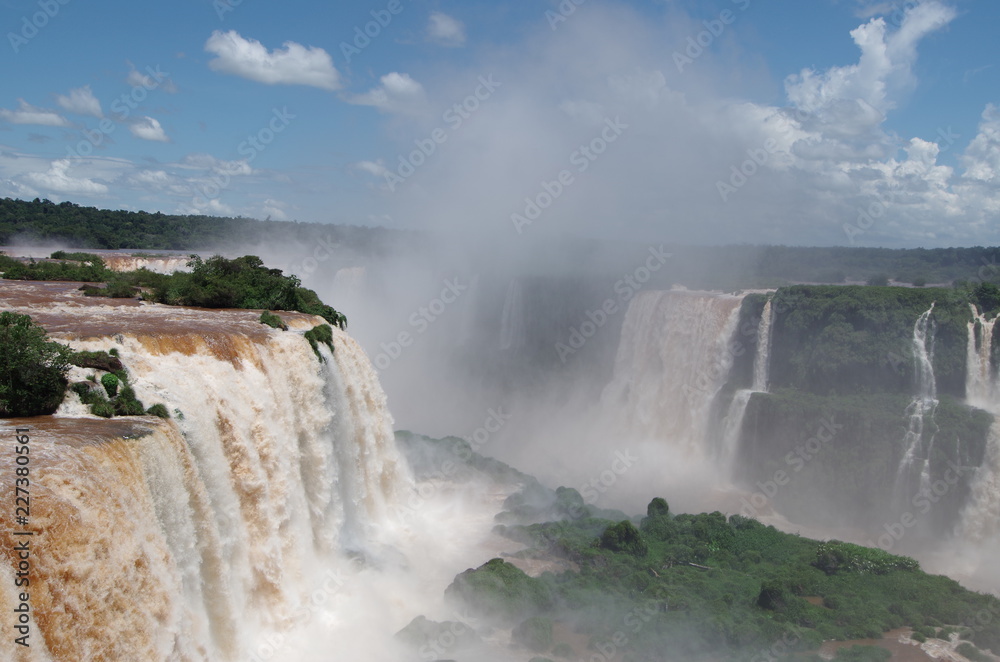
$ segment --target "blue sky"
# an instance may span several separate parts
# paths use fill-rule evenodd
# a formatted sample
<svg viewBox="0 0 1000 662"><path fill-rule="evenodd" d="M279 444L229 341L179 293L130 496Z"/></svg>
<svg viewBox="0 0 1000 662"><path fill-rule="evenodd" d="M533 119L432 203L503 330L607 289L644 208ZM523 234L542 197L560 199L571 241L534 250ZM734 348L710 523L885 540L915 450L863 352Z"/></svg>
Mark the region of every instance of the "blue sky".
<svg viewBox="0 0 1000 662"><path fill-rule="evenodd" d="M0 47L0 196L62 200L103 207L387 226L513 237L569 233L654 241L912 246L972 245L1000 243L1000 47L995 36L1000 4L986 0L832 0L604 2L600 0L524 3L403 0L343 3L194 0L166 3L65 0L0 0L4 39Z"/></svg>

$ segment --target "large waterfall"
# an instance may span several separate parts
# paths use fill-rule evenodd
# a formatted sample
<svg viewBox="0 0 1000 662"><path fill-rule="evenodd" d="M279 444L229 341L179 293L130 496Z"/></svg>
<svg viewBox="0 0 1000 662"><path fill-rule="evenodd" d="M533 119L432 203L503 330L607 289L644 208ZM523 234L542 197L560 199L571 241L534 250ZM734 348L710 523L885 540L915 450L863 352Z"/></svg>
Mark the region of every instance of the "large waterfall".
<svg viewBox="0 0 1000 662"><path fill-rule="evenodd" d="M638 294L629 306L624 322L612 380L604 391L601 401L624 417L624 425L638 438L665 440L673 447L689 452L704 453L716 397L725 384L735 357L748 350L733 339L738 323L743 296L681 290L645 292Z"/></svg>
<svg viewBox="0 0 1000 662"><path fill-rule="evenodd" d="M734 395L723 423L722 444L720 456L727 474L731 475L734 469L733 463L737 455L739 441L748 404L753 392L767 392L769 376L771 341L771 330L774 314L770 297L765 303L758 326L756 338L756 348L753 365L753 379L750 389L739 389Z"/></svg>
<svg viewBox="0 0 1000 662"><path fill-rule="evenodd" d="M915 491L909 480L916 463L920 461L919 489L927 493L930 485L931 456L935 435L934 414L938 404L936 382L933 369L934 339L935 324L933 318L934 303L929 309L920 315L914 325L912 340L913 361L916 380L916 391L913 399L906 410L907 428L904 439L904 452L897 470L895 488L896 498L900 504L911 498Z"/></svg>
<svg viewBox="0 0 1000 662"><path fill-rule="evenodd" d="M323 320L303 315L286 315L292 331L269 330L250 312L177 309L126 302L73 307L69 293L61 304L44 285L32 286L41 306L28 297L20 307L78 350L118 349L139 397L147 405L163 402L174 415L168 422L151 417L96 419L71 395L57 416L15 420L31 434L33 544L31 602L36 629L29 652L14 646L11 636L0 638L0 658L14 660L248 660L260 650L262 636L283 636L299 623L305 598L318 590L335 591L332 572L354 561L377 564L390 550L394 508L411 484L396 450L384 395L367 357L351 337L334 328L334 352L321 345L321 363L300 332ZM7 532L0 553L0 622L9 634L15 604L13 542ZM0 475L13 475L14 454L1 453ZM5 532L13 530L12 509L2 508L0 518ZM5 438L13 435L13 422L0 429ZM74 379L83 379L85 371L74 368ZM288 659L272 652L268 659Z"/></svg>
<svg viewBox="0 0 1000 662"><path fill-rule="evenodd" d="M968 326L966 392L966 397L969 404L991 411L996 407L995 399L997 376L991 362L994 328L997 318L989 319L982 315L974 305L970 304L973 317Z"/></svg>
<svg viewBox="0 0 1000 662"><path fill-rule="evenodd" d="M990 430L982 463L970 485L970 495L956 530L957 535L962 539L974 542L982 542L994 539L1000 534L1000 404L997 400L1000 375L991 361L994 327L998 318L988 319L972 306L973 318L968 327L966 390L968 403L994 414L994 422Z"/></svg>

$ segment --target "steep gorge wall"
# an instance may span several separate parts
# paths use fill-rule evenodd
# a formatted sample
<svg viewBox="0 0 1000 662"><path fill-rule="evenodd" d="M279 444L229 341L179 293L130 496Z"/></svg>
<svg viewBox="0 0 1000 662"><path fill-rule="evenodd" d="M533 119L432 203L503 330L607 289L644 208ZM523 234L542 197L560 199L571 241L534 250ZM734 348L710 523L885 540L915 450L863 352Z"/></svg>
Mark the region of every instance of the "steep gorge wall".
<svg viewBox="0 0 1000 662"><path fill-rule="evenodd" d="M630 306L623 330L614 377L601 402L624 418L623 430L692 448L715 461L716 470L753 494L746 514L763 515L776 510L799 521L877 530L908 513L919 518L919 530L926 535L950 533L958 527L971 500L994 501L983 464L991 444L992 413L965 401L973 355L990 357L991 324L975 320L966 294L952 290L861 287L799 286L735 297L718 293L654 292L641 293ZM993 389L996 366L983 368ZM991 512L991 506L980 505L979 512Z"/></svg>

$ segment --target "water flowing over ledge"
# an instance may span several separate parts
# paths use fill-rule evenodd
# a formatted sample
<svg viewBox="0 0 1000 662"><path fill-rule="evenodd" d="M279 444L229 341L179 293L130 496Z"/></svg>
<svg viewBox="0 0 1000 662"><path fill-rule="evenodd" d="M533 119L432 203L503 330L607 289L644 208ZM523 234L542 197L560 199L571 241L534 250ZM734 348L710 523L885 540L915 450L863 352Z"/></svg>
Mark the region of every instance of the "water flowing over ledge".
<svg viewBox="0 0 1000 662"><path fill-rule="evenodd" d="M281 313L294 330L285 333L259 324L253 311L208 311L82 297L71 283L34 283L0 288L6 307L32 315L55 337L79 350L117 347L140 399L148 405L162 402L174 415L168 422L150 417L96 419L69 395L56 417L5 421L0 434L12 437L14 426L32 429L32 522L36 552L31 596L37 631L27 658L5 636L0 642L0 658L23 660L245 660L261 633L287 630L295 624L295 606L320 583L323 571L345 566L347 555L373 563L391 546L392 505L411 484L395 446L385 396L363 351L347 334L333 328L335 352L321 346L322 364L299 332L323 321L307 315ZM0 552L0 607L6 632L15 602L10 536L5 533ZM0 454L0 475L13 475L13 454ZM12 531L11 514L0 508L3 531Z"/></svg>

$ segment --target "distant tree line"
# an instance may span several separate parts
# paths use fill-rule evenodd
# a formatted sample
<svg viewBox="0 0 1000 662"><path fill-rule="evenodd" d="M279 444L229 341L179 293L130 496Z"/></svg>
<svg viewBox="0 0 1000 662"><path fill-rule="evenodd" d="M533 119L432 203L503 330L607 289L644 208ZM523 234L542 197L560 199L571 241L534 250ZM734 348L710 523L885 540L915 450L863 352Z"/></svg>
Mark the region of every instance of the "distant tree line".
<svg viewBox="0 0 1000 662"><path fill-rule="evenodd" d="M403 231L369 227L281 221L259 220L243 217L216 217L201 215L175 215L142 211L106 210L82 206L69 202L55 203L37 198L31 201L3 198L0 202L0 245L7 245L16 239L20 241L59 241L81 248L106 249L196 250L280 239L307 241L330 237L339 244L370 253L380 253L390 235L404 235Z"/></svg>
<svg viewBox="0 0 1000 662"><path fill-rule="evenodd" d="M81 248L149 250L219 250L249 243L270 243L276 240L302 242L330 241L364 255L384 255L400 246L420 256L432 243L432 236L421 232L371 227L251 219L244 217L220 217L109 210L37 199L30 201L0 198L0 246L15 241L57 241ZM886 248L727 245L723 246L690 246L666 244L669 260L646 286L659 289L677 283L699 288L724 290L775 287L798 283L845 283L939 285L963 281L1000 283L1000 247L890 249ZM543 244L540 259L545 265L572 265L572 271L592 269L595 258L628 248L646 252L647 246L595 240L581 237L559 237Z"/></svg>

